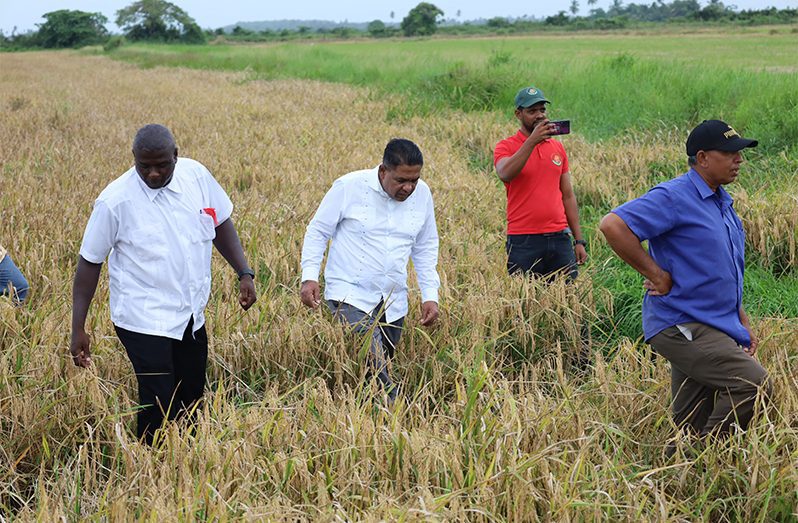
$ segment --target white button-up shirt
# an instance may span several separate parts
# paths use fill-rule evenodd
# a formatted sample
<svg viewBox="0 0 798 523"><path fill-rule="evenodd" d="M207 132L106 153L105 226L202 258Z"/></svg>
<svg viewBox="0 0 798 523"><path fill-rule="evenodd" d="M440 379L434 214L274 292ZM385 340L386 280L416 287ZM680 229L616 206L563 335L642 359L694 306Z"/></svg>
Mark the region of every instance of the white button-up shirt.
<svg viewBox="0 0 798 523"><path fill-rule="evenodd" d="M351 172L336 180L323 199L316 213L307 228L302 251L302 281L317 281L328 240L332 239L325 271L325 299L344 302L370 313L382 300L386 305L386 321L392 322L407 315L407 260L412 257L423 301L438 301L439 276L436 269L438 256L438 236L431 193L428 185L420 179L414 192L403 202L394 200L383 190L378 177L378 168Z"/></svg>
<svg viewBox="0 0 798 523"><path fill-rule="evenodd" d="M80 255L88 262L101 263L108 257L111 317L116 326L138 333L181 339L190 318L194 317L193 331L199 330L204 323L204 309L209 297L211 278L210 269L212 241L215 237L215 227L231 217L233 205L226 193L202 164L187 158L178 158L171 182L166 187L150 189L132 168L105 188L96 201L84 234ZM208 207L214 209L217 223L208 211Z"/></svg>

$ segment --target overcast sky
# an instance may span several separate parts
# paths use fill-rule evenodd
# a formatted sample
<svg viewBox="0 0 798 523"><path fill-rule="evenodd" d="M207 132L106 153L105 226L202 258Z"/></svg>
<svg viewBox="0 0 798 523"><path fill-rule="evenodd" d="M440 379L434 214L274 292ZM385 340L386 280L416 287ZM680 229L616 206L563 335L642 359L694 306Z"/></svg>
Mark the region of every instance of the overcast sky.
<svg viewBox="0 0 798 523"><path fill-rule="evenodd" d="M204 28L215 28L233 24L237 22L292 19L365 22L377 19L398 22L421 0L352 0L340 1L318 0L279 1L269 0L225 0L221 2L194 0L175 0L171 1L186 11ZM103 13L113 23L116 11L130 4L135 0L0 0L0 30L9 35L15 26L18 32L36 29L36 24L43 22L41 14L61 9L69 9ZM456 18L459 10L461 20L499 16L519 17L525 15L539 17L555 14L560 10L567 10L571 0L426 0L432 2L444 11L446 18ZM743 9L763 8L768 6L798 8L798 0L730 0L724 3ZM612 0L598 0L594 7L608 8ZM587 0L578 0L582 9L581 14L588 14ZM632 0L636 3L650 3L654 0ZM698 0L705 6L709 0ZM111 24L109 28L116 31L116 26ZM393 10L394 18L390 16Z"/></svg>

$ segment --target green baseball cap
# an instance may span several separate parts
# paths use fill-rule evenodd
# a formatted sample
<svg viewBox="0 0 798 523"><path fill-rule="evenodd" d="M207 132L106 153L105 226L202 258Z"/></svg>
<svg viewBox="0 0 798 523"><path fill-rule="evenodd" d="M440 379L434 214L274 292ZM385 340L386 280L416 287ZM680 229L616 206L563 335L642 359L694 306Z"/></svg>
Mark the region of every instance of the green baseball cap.
<svg viewBox="0 0 798 523"><path fill-rule="evenodd" d="M540 102L550 103L545 97L542 91L533 86L529 86L520 90L515 98L515 108L519 107L524 108L529 107Z"/></svg>

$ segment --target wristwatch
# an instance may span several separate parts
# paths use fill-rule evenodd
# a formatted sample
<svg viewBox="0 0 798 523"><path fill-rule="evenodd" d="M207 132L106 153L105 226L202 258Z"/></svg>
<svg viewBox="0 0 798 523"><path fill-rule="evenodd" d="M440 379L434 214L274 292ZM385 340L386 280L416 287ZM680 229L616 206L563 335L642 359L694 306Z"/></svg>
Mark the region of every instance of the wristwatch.
<svg viewBox="0 0 798 523"><path fill-rule="evenodd" d="M587 247L587 241L583 239L578 239L580 240L574 240L573 243L574 246L579 245L583 245L581 246Z"/></svg>
<svg viewBox="0 0 798 523"><path fill-rule="evenodd" d="M238 272L238 279L241 280L241 279L244 275L248 275L254 279L255 275L254 271L250 268L246 268L239 271Z"/></svg>

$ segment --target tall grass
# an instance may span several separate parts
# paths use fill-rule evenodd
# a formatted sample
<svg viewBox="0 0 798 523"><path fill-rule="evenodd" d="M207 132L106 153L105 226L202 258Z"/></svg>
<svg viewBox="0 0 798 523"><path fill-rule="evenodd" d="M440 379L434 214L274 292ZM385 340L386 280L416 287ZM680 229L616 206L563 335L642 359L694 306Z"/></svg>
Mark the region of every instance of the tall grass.
<svg viewBox="0 0 798 523"><path fill-rule="evenodd" d="M695 454L680 449L673 460L663 459L663 447L672 436L667 365L639 341L640 278L616 261L595 230L597 219L612 206L683 168L682 130L639 130L597 142L576 135L566 138L592 256L575 286L544 285L507 277L503 266L504 194L486 160L495 141L515 131L513 122L491 113L448 112L388 121L386 114L402 100L346 86L295 80L247 81L247 75L171 68L142 69L101 58L59 53L0 55L0 134L0 237L33 285L30 301L21 309L0 298L0 516L15 519L292 520L409 520L528 521L639 520L788 521L798 517L798 389L795 278L774 268L784 256L771 251L793 222L783 217L796 173L782 170L791 160L772 168L780 191L752 173L771 169L770 158L754 158L736 190L753 251L762 237L762 252L753 256L746 302L761 339L761 358L777 385L773 403L745 434ZM214 286L207 313L211 343L209 391L194 431L171 425L155 450L133 439L135 379L110 325L105 274L86 325L93 336L94 368L77 370L67 356L71 285L81 234L98 191L131 165L130 144L135 129L148 122L162 122L174 130L182 154L205 162L233 198L236 224L257 275L259 302L246 314L235 303L236 277L218 256L213 261ZM424 177L433 189L441 238L442 320L433 332L418 328L419 295L411 295L411 311L394 367L408 394L394 409L385 409L360 387L365 364L328 314L305 311L298 300L299 252L305 226L330 183L344 172L376 164L385 142L396 135L417 140L425 154ZM594 369L579 378L569 369L585 322L593 332Z"/></svg>
<svg viewBox="0 0 798 523"><path fill-rule="evenodd" d="M246 71L255 79L299 78L339 82L374 87L380 92L406 94L390 113L396 116L432 114L444 107L468 111L497 111L504 116L512 111L512 99L519 88L532 83L544 89L552 99L555 114L573 119L573 126L592 140L602 140L630 130L652 131L688 128L707 118L723 118L760 139L762 148L770 155L786 149L793 156L798 138L798 63L794 56L795 35L785 29L772 34L762 31L741 34L724 31L661 35L646 33L612 37L598 34L448 40L363 42L317 45L295 43L253 46L213 46L197 47L137 45L116 50L112 56L145 66L168 65L197 68Z"/></svg>

